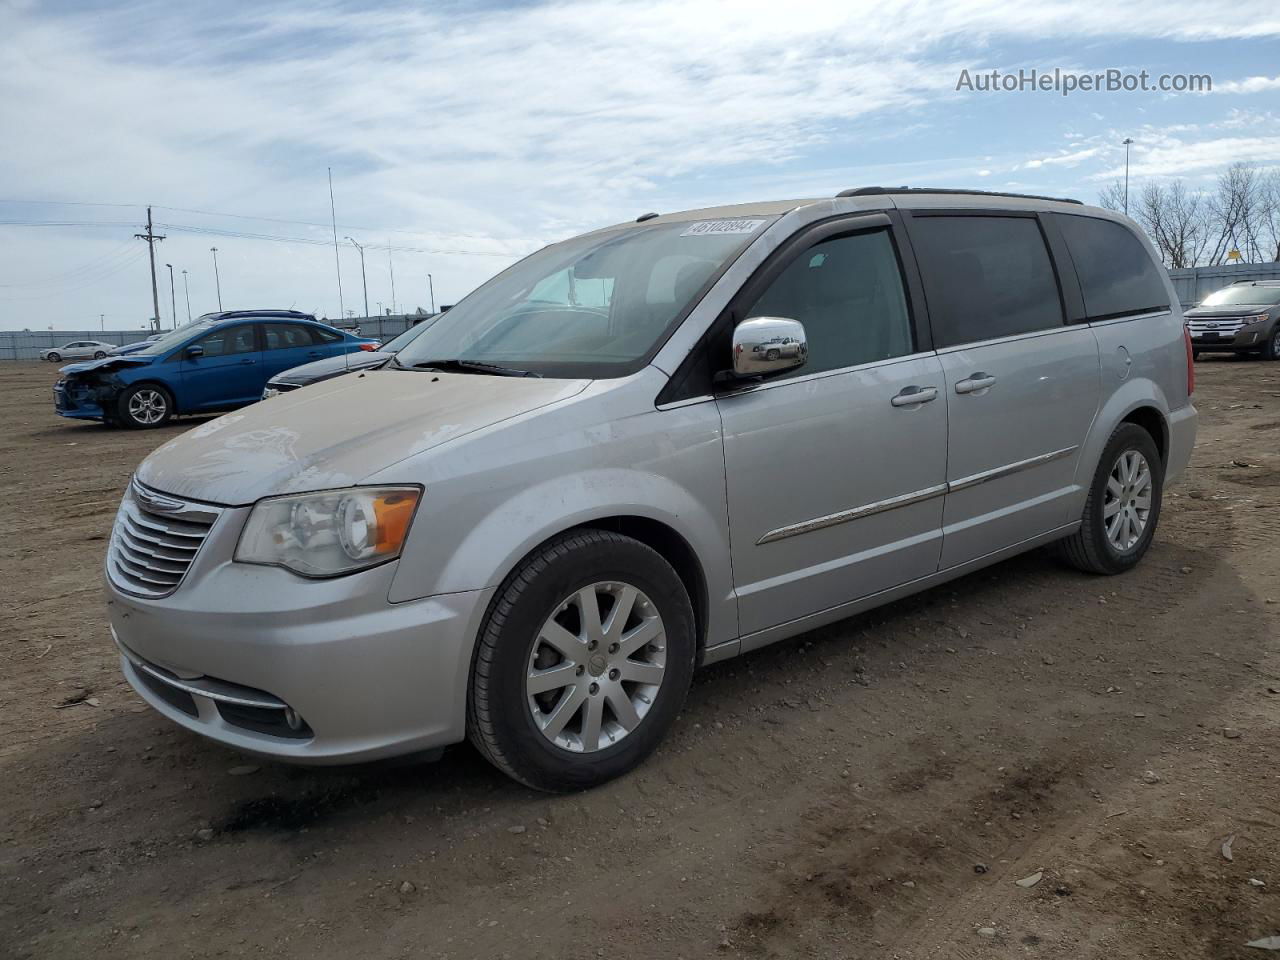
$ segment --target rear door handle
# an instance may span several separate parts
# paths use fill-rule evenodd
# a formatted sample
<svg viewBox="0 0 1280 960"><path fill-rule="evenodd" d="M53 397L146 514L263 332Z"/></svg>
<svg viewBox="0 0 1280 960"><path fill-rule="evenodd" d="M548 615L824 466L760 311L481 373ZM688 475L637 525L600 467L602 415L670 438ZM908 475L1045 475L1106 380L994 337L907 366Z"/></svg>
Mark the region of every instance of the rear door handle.
<svg viewBox="0 0 1280 960"><path fill-rule="evenodd" d="M936 387L909 386L890 399L893 407L903 407L914 406L929 402L937 398L938 392Z"/></svg>
<svg viewBox="0 0 1280 960"><path fill-rule="evenodd" d="M978 371L965 380L958 381L955 385L956 394L967 394L987 389L996 383L996 377Z"/></svg>

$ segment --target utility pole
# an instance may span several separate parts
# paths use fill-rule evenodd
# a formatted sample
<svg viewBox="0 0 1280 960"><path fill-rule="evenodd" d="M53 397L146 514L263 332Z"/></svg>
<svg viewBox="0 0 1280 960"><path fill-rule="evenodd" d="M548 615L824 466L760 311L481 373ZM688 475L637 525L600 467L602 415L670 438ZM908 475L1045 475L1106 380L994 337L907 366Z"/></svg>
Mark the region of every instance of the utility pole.
<svg viewBox="0 0 1280 960"><path fill-rule="evenodd" d="M173 328L177 329L179 325L176 310L176 298L173 267L172 264L166 264L170 274L171 288L171 303L173 323Z"/></svg>
<svg viewBox="0 0 1280 960"><path fill-rule="evenodd" d="M150 206L147 206L147 232L143 234L135 234L135 238L144 239L149 245L151 280L153 295L153 324L155 331L159 329L158 287L156 277L155 242L165 239L164 235L154 235L152 221L152 211Z"/></svg>
<svg viewBox="0 0 1280 960"><path fill-rule="evenodd" d="M430 309L433 314L436 312L435 305L432 274L428 273L427 275L429 284Z"/></svg>
<svg viewBox="0 0 1280 960"><path fill-rule="evenodd" d="M390 273L391 291L391 305L392 315L396 313L395 306L394 271L390 241L388 239L388 257Z"/></svg>
<svg viewBox="0 0 1280 960"><path fill-rule="evenodd" d="M215 280L217 292L217 298L219 311L223 311L223 306L221 298L220 287L220 282L216 254L219 248L210 247L213 259L213 264L215 272Z"/></svg>
<svg viewBox="0 0 1280 960"><path fill-rule="evenodd" d="M1126 138L1121 142L1125 147L1125 170L1124 193L1124 212L1126 216L1128 215L1129 203L1129 178L1130 156L1130 147L1133 142L1132 138Z"/></svg>
<svg viewBox="0 0 1280 960"><path fill-rule="evenodd" d="M346 239L356 246L360 254L362 271L362 281L364 301L364 316L369 317L367 293L367 283L365 271L365 263L363 246L347 235Z"/></svg>
<svg viewBox="0 0 1280 960"><path fill-rule="evenodd" d="M189 295L188 272L186 269L182 269L182 273L184 277L184 293L186 300L186 302L189 324L192 320Z"/></svg>

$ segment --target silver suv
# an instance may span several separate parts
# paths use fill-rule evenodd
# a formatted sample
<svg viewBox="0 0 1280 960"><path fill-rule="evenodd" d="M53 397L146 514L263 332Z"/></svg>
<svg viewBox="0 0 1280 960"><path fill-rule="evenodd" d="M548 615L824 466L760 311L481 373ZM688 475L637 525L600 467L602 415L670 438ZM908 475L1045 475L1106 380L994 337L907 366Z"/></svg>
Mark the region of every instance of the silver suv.
<svg viewBox="0 0 1280 960"><path fill-rule="evenodd" d="M1046 543L1083 570L1114 575L1135 566L1153 541L1164 487L1186 467L1196 431L1190 351L1178 302L1150 243L1127 218L1065 200L968 192L862 188L831 199L758 203L642 218L545 247L484 284L380 369L319 383L198 426L161 446L140 465L121 506L105 563L111 625L126 676L142 697L173 721L240 750L298 762L335 763L433 751L468 738L500 769L537 789L587 788L629 770L654 749L680 713L694 670L949 580Z"/></svg>

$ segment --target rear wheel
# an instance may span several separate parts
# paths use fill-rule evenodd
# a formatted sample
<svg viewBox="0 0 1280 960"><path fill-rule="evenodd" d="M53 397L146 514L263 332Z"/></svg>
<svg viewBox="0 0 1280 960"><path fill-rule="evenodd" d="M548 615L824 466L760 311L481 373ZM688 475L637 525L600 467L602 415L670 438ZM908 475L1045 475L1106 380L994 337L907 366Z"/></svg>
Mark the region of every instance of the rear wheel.
<svg viewBox="0 0 1280 960"><path fill-rule="evenodd" d="M168 422L173 413L173 399L166 389L156 384L139 384L128 389L121 394L117 402L116 417L123 426L135 429L144 429L158 427Z"/></svg>
<svg viewBox="0 0 1280 960"><path fill-rule="evenodd" d="M1083 571L1109 575L1124 572L1137 564L1149 548L1158 522L1162 499L1163 465L1153 439L1143 428L1131 423L1123 423L1113 433L1103 453L1093 479L1079 531L1061 542L1060 549L1067 562Z"/></svg>
<svg viewBox="0 0 1280 960"><path fill-rule="evenodd" d="M1271 361L1280 360L1280 323L1277 323L1263 350L1263 355L1265 359Z"/></svg>
<svg viewBox="0 0 1280 960"><path fill-rule="evenodd" d="M472 741L491 762L510 776L538 790L565 791L591 787L618 776L638 765L660 742L683 705L692 675L696 643L691 603L681 580L660 554L636 540L602 530L584 529L556 538L527 558L499 589L476 646L468 707L468 732Z"/></svg>

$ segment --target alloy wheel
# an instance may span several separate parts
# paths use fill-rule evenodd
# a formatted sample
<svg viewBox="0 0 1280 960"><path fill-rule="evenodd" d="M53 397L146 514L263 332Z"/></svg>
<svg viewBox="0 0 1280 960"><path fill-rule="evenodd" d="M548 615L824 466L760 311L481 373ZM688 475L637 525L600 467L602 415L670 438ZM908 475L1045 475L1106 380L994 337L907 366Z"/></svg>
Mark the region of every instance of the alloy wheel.
<svg viewBox="0 0 1280 960"><path fill-rule="evenodd" d="M1122 553L1132 550L1141 539L1150 517L1153 484L1150 466L1141 452L1130 449L1121 453L1111 471L1107 481L1103 513L1105 531L1112 548Z"/></svg>
<svg viewBox="0 0 1280 960"><path fill-rule="evenodd" d="M591 753L613 746L638 728L652 706L664 679L666 660L666 631L656 605L639 589L625 582L609 581L587 585L561 601L540 628L529 657L525 693L534 724L544 737L557 747L575 753Z"/></svg>
<svg viewBox="0 0 1280 960"><path fill-rule="evenodd" d="M167 412L167 399L160 391L153 389L143 389L134 393L128 400L128 411L131 418L136 422L143 425L153 425L163 420Z"/></svg>

